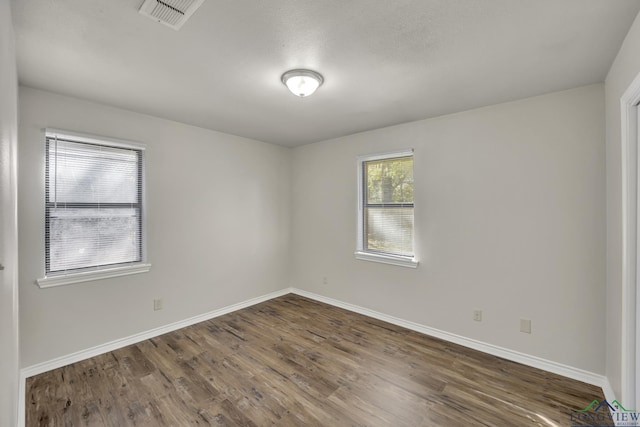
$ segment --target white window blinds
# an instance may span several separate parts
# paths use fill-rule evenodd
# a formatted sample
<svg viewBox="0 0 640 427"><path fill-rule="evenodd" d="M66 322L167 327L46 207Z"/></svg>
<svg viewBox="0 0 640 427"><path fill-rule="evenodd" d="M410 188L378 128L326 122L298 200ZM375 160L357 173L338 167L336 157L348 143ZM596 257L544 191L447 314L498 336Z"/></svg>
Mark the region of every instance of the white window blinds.
<svg viewBox="0 0 640 427"><path fill-rule="evenodd" d="M115 267L142 262L143 254L142 242L143 176L143 150L120 145L114 146L105 141L47 133L46 143L45 208L45 256L46 274L60 274Z"/></svg>

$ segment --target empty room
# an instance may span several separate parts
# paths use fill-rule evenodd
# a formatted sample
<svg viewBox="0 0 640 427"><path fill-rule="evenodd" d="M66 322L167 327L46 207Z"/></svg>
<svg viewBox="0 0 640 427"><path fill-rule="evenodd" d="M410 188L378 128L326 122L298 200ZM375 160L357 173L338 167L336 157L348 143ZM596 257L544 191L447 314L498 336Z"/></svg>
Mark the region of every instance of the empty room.
<svg viewBox="0 0 640 427"><path fill-rule="evenodd" d="M640 339L639 244L640 0L450 0L347 1L271 0L0 0L0 427L45 426L640 426Z"/></svg>

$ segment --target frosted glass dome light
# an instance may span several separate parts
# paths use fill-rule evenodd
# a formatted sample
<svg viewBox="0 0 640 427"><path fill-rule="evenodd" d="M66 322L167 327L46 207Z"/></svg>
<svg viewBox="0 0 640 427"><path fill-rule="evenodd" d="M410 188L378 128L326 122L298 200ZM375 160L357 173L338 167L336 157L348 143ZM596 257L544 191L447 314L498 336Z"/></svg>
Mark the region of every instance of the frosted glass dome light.
<svg viewBox="0 0 640 427"><path fill-rule="evenodd" d="M284 73L281 78L282 81L294 95L301 97L305 97L314 93L319 86L321 86L324 80L320 74L311 70L297 69L295 70L291 70Z"/></svg>

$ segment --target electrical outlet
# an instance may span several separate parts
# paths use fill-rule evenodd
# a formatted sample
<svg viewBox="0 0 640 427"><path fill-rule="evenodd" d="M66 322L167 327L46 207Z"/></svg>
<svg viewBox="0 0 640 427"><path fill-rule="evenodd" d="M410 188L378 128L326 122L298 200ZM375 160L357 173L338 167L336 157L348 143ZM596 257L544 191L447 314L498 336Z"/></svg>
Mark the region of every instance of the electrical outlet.
<svg viewBox="0 0 640 427"><path fill-rule="evenodd" d="M328 284L328 279L325 275L322 279L322 283L324 284Z"/></svg>
<svg viewBox="0 0 640 427"><path fill-rule="evenodd" d="M520 330L521 332L531 334L531 320L527 319L520 319Z"/></svg>
<svg viewBox="0 0 640 427"><path fill-rule="evenodd" d="M159 299L154 299L153 302L154 311L157 311L162 309L163 307L163 301L160 297Z"/></svg>
<svg viewBox="0 0 640 427"><path fill-rule="evenodd" d="M482 310L475 309L473 312L473 320L479 322L483 321L482 320Z"/></svg>

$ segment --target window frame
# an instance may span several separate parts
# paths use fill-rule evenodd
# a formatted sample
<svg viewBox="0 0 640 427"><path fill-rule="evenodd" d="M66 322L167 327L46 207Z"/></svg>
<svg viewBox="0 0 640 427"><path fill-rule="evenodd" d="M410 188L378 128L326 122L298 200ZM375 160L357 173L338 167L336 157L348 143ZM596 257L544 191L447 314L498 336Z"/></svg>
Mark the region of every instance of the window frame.
<svg viewBox="0 0 640 427"><path fill-rule="evenodd" d="M145 154L146 146L141 143L56 129L49 128L45 130L45 168L44 211L44 271L43 277L35 280L39 287L45 288L126 275L148 272L152 266L147 262L146 243L145 162ZM140 221L138 226L140 235L139 260L135 261L116 264L108 264L70 270L49 272L49 260L47 255L49 250L49 235L48 218L50 203L47 199L49 189L47 184L50 171L47 146L49 139L56 139L70 142L87 144L115 148L134 150L138 152L138 178L140 182L138 189L138 201L135 205L140 208ZM73 203L81 208L89 207L89 203ZM121 203L113 203L108 207L116 207ZM131 207L130 202L126 206Z"/></svg>
<svg viewBox="0 0 640 427"><path fill-rule="evenodd" d="M366 187L364 166L367 162L379 160L389 160L406 157L411 157L414 162L414 170L415 166L414 149L404 149L395 151L368 155L362 155L357 157L357 190L358 194L357 207L357 240L356 245L355 258L360 260L376 262L411 268L416 268L419 264L415 249L415 228L412 238L414 249L413 256L406 256L376 251L367 250L365 243L365 211ZM414 201L411 205L414 209L414 223L415 221L415 196Z"/></svg>

